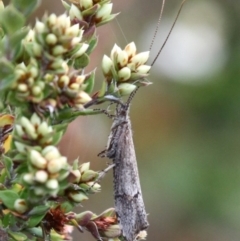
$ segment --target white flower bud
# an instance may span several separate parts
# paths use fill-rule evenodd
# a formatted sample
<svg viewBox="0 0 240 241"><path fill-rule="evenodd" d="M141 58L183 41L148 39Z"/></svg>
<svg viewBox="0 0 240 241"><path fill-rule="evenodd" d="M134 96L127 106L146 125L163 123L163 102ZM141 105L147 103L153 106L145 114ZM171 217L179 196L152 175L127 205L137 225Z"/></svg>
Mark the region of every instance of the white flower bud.
<svg viewBox="0 0 240 241"><path fill-rule="evenodd" d="M28 90L28 86L26 84L22 83L17 85L18 91L23 92L27 92Z"/></svg>
<svg viewBox="0 0 240 241"><path fill-rule="evenodd" d="M54 26L57 24L57 18L56 14L52 14L48 17L48 21L49 25Z"/></svg>
<svg viewBox="0 0 240 241"><path fill-rule="evenodd" d="M31 184L35 183L34 182L34 178L33 174L29 173L25 173L27 174L24 174L23 179L26 183Z"/></svg>
<svg viewBox="0 0 240 241"><path fill-rule="evenodd" d="M46 43L50 45L55 45L56 44L58 40L56 35L51 33L47 35L46 38Z"/></svg>
<svg viewBox="0 0 240 241"><path fill-rule="evenodd" d="M39 86L35 86L32 88L32 92L34 96L39 96L41 94L42 90Z"/></svg>
<svg viewBox="0 0 240 241"><path fill-rule="evenodd" d="M43 170L40 170L36 172L35 175L35 179L37 182L44 183L47 181L48 177L48 173L47 172Z"/></svg>
<svg viewBox="0 0 240 241"><path fill-rule="evenodd" d="M28 208L26 201L23 199L17 199L14 203L14 208L18 213L22 214L26 212Z"/></svg>
<svg viewBox="0 0 240 241"><path fill-rule="evenodd" d="M77 19L82 20L83 19L81 11L73 4L72 4L69 11L69 15L71 19L74 19L76 16Z"/></svg>
<svg viewBox="0 0 240 241"><path fill-rule="evenodd" d="M79 168L80 172L82 173L87 170L89 170L90 166L90 162L86 162L88 163L83 163Z"/></svg>
<svg viewBox="0 0 240 241"><path fill-rule="evenodd" d="M44 23L41 22L37 20L36 24L35 25L35 29L38 34L44 33L44 32L46 28L44 24Z"/></svg>
<svg viewBox="0 0 240 241"><path fill-rule="evenodd" d="M15 129L17 133L18 136L22 137L24 134L23 130L21 125L15 125Z"/></svg>
<svg viewBox="0 0 240 241"><path fill-rule="evenodd" d="M102 61L102 70L104 74L105 75L109 75L111 71L112 65L113 67L113 63L112 61L108 56L104 55Z"/></svg>
<svg viewBox="0 0 240 241"><path fill-rule="evenodd" d="M133 57L134 55L135 57L136 51L136 46L134 42L132 42L127 45L126 46L124 50L127 52L129 58Z"/></svg>
<svg viewBox="0 0 240 241"><path fill-rule="evenodd" d="M42 151L42 155L49 161L57 158L61 156L58 150L55 146L53 146L49 145L51 146L46 146Z"/></svg>
<svg viewBox="0 0 240 241"><path fill-rule="evenodd" d="M37 126L40 125L41 121L40 117L35 113L31 116L30 121L31 122L33 126Z"/></svg>
<svg viewBox="0 0 240 241"><path fill-rule="evenodd" d="M61 161L60 163L58 159L52 159L54 160L49 161L47 167L47 171L48 169L49 173L54 174L54 173L58 173L62 168L63 167Z"/></svg>
<svg viewBox="0 0 240 241"><path fill-rule="evenodd" d="M80 56L86 52L89 46L88 44L84 43L83 43L81 47L74 55L75 58Z"/></svg>
<svg viewBox="0 0 240 241"><path fill-rule="evenodd" d="M147 65L140 65L136 70L137 73L142 74L147 74L151 68L151 66Z"/></svg>
<svg viewBox="0 0 240 241"><path fill-rule="evenodd" d="M47 122L43 121L39 126L37 130L38 134L42 134L40 135L44 136L48 134L52 131L52 128L48 126Z"/></svg>
<svg viewBox="0 0 240 241"><path fill-rule="evenodd" d="M111 13L112 9L112 3L106 3L104 4L103 4L101 8L97 11L96 16L97 19L99 19L103 20L107 18L108 18Z"/></svg>
<svg viewBox="0 0 240 241"><path fill-rule="evenodd" d="M32 139L36 139L37 137L37 135L35 131L35 128L30 121L30 120L23 116L23 117L20 118L20 123L27 133Z"/></svg>
<svg viewBox="0 0 240 241"><path fill-rule="evenodd" d="M112 48L110 56L113 61L114 61L120 51L122 51L120 47L116 44L114 44L113 48Z"/></svg>
<svg viewBox="0 0 240 241"><path fill-rule="evenodd" d="M131 70L127 67L125 67L121 69L118 71L118 76L120 81L125 81L129 79L131 75Z"/></svg>
<svg viewBox="0 0 240 241"><path fill-rule="evenodd" d="M119 51L117 55L117 62L121 67L125 66L128 62L128 56L127 52L123 50L124 51Z"/></svg>
<svg viewBox="0 0 240 241"><path fill-rule="evenodd" d="M79 170L73 170L71 171L75 178L76 179L72 182L75 183L79 183L79 182L81 178L81 174Z"/></svg>
<svg viewBox="0 0 240 241"><path fill-rule="evenodd" d="M78 36L80 29L79 28L79 24L74 24L74 25L66 29L66 30L65 34L70 37L74 37Z"/></svg>
<svg viewBox="0 0 240 241"><path fill-rule="evenodd" d="M131 94L137 87L135 85L127 83L123 83L118 86L118 87L120 95L123 96Z"/></svg>
<svg viewBox="0 0 240 241"><path fill-rule="evenodd" d="M80 0L79 3L81 7L82 8L87 9L92 7L93 5L93 1L91 0Z"/></svg>
<svg viewBox="0 0 240 241"><path fill-rule="evenodd" d="M41 156L41 155L38 151L34 150L31 150L30 153L30 159L32 164L36 167L40 169L45 169L47 164L47 160Z"/></svg>
<svg viewBox="0 0 240 241"><path fill-rule="evenodd" d="M136 65L137 67L146 63L149 57L149 53L151 52L147 51L146 52L142 52L134 56L130 61L132 63Z"/></svg>
<svg viewBox="0 0 240 241"><path fill-rule="evenodd" d="M34 189L34 193L38 196L42 196L46 194L46 190L44 188L40 187L35 187Z"/></svg>
<svg viewBox="0 0 240 241"><path fill-rule="evenodd" d="M62 46L63 45L59 45L55 46L52 50L53 55L56 56L61 55L67 52L67 49Z"/></svg>
<svg viewBox="0 0 240 241"><path fill-rule="evenodd" d="M88 198L83 192L71 192L68 194L69 196L73 201L78 203L89 199Z"/></svg>
<svg viewBox="0 0 240 241"><path fill-rule="evenodd" d="M50 189L57 189L59 186L58 181L55 179L51 179L46 182L46 187Z"/></svg>

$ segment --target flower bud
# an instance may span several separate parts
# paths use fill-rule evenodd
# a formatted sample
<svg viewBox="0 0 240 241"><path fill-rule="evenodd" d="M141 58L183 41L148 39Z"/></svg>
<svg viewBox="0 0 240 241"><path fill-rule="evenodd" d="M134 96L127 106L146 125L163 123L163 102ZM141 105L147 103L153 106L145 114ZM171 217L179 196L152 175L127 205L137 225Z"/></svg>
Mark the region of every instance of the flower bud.
<svg viewBox="0 0 240 241"><path fill-rule="evenodd" d="M86 182L91 181L96 179L99 175L97 172L91 170L87 170L82 174L81 181L82 182Z"/></svg>
<svg viewBox="0 0 240 241"><path fill-rule="evenodd" d="M133 57L130 61L132 63L136 65L134 66L138 66L137 67L146 63L149 57L149 51L145 51L147 52L142 52L134 56Z"/></svg>
<svg viewBox="0 0 240 241"><path fill-rule="evenodd" d="M39 126L37 130L38 134L42 134L40 135L44 136L48 134L52 131L52 127L51 126L49 127L47 123L48 122L43 121Z"/></svg>
<svg viewBox="0 0 240 241"><path fill-rule="evenodd" d="M35 175L35 179L37 182L44 183L47 181L48 177L48 173L47 172L43 170L40 170L36 172Z"/></svg>
<svg viewBox="0 0 240 241"><path fill-rule="evenodd" d="M65 48L61 45L59 45L55 46L52 50L52 54L55 56L61 55L67 52L67 49Z"/></svg>
<svg viewBox="0 0 240 241"><path fill-rule="evenodd" d="M120 236L122 232L121 227L120 229L120 225L116 224L115 225L111 225L106 228L107 229L103 231L103 233L104 237L111 238L115 238Z"/></svg>
<svg viewBox="0 0 240 241"><path fill-rule="evenodd" d="M123 67L125 68L120 69L118 72L119 81L124 81L128 80L131 76L131 70L127 67Z"/></svg>
<svg viewBox="0 0 240 241"><path fill-rule="evenodd" d="M80 0L79 3L81 7L81 8L86 9L91 8L93 5L93 1L91 0Z"/></svg>
<svg viewBox="0 0 240 241"><path fill-rule="evenodd" d="M55 179L51 179L46 182L46 187L50 189L57 189L59 186L58 181Z"/></svg>
<svg viewBox="0 0 240 241"><path fill-rule="evenodd" d="M61 156L57 148L54 146L48 145L50 146L46 146L42 151L42 155L49 161L57 158Z"/></svg>
<svg viewBox="0 0 240 241"><path fill-rule="evenodd" d="M15 129L16 131L18 136L22 137L24 134L24 132L21 125L15 125Z"/></svg>
<svg viewBox="0 0 240 241"><path fill-rule="evenodd" d="M147 65L140 65L136 70L137 73L142 74L147 74L151 68L151 66Z"/></svg>
<svg viewBox="0 0 240 241"><path fill-rule="evenodd" d="M50 45L55 45L56 44L58 40L55 34L50 33L50 35L49 33L46 37L46 43Z"/></svg>
<svg viewBox="0 0 240 241"><path fill-rule="evenodd" d="M103 74L108 76L109 75L111 74L111 68L113 67L113 63L112 61L108 56L104 55L103 57L102 64L102 68Z"/></svg>
<svg viewBox="0 0 240 241"><path fill-rule="evenodd" d="M31 150L30 153L30 160L33 165L34 166L40 169L42 169L46 168L47 162L47 160L41 156L41 155L38 151L34 150Z"/></svg>
<svg viewBox="0 0 240 241"><path fill-rule="evenodd" d="M36 135L35 129L31 122L27 118L23 116L23 117L20 118L20 123L25 129L25 130L29 136L33 139L36 139L37 137L37 133Z"/></svg>
<svg viewBox="0 0 240 241"><path fill-rule="evenodd" d="M131 94L137 87L135 85L127 83L122 83L124 84L120 84L118 87L119 92L121 96L123 96Z"/></svg>
<svg viewBox="0 0 240 241"><path fill-rule="evenodd" d="M49 162L47 166L47 170L52 174L57 173L62 169L62 165L61 161L60 163L58 159L54 159L50 161Z"/></svg>
<svg viewBox="0 0 240 241"><path fill-rule="evenodd" d="M90 166L90 162L85 163L81 164L81 166L79 168L80 172L82 173L88 170L89 170Z"/></svg>
<svg viewBox="0 0 240 241"><path fill-rule="evenodd" d="M32 92L34 96L37 96L41 94L42 93L42 89L38 86L34 86L32 89Z"/></svg>
<svg viewBox="0 0 240 241"><path fill-rule="evenodd" d="M23 179L26 183L31 184L35 183L34 182L34 178L33 174L29 173L25 173L27 174L24 174Z"/></svg>
<svg viewBox="0 0 240 241"><path fill-rule="evenodd" d="M127 52L129 58L133 57L134 55L135 57L136 51L136 46L134 42L132 42L127 45L126 46L124 50Z"/></svg>
<svg viewBox="0 0 240 241"><path fill-rule="evenodd" d="M72 170L71 173L74 177L72 182L75 183L79 183L81 178L81 174L79 170Z"/></svg>
<svg viewBox="0 0 240 241"><path fill-rule="evenodd" d="M28 90L28 86L26 84L22 83L23 84L18 84L17 89L18 87L18 91L23 92L27 92Z"/></svg>
<svg viewBox="0 0 240 241"><path fill-rule="evenodd" d="M88 200L88 197L82 192L72 192L74 191L68 193L69 198L73 200L75 202L79 203L83 201Z"/></svg>
<svg viewBox="0 0 240 241"><path fill-rule="evenodd" d="M120 51L122 51L120 47L116 44L114 44L113 49L112 48L110 56L113 61L114 61Z"/></svg>
<svg viewBox="0 0 240 241"><path fill-rule="evenodd" d="M74 55L75 58L79 57L86 52L89 46L88 44L84 43L83 43L81 47Z"/></svg>
<svg viewBox="0 0 240 241"><path fill-rule="evenodd" d="M31 116L30 120L33 126L37 126L40 125L41 121L40 117L35 113Z"/></svg>
<svg viewBox="0 0 240 241"><path fill-rule="evenodd" d="M26 212L28 208L26 201L23 199L17 199L14 203L14 208L18 213L22 214Z"/></svg>
<svg viewBox="0 0 240 241"><path fill-rule="evenodd" d="M44 24L44 23L41 22L37 20L36 24L35 25L35 29L38 34L44 33L44 32L46 28Z"/></svg>
<svg viewBox="0 0 240 241"><path fill-rule="evenodd" d="M112 9L112 3L105 3L105 5L104 3L98 11L97 11L96 15L96 19L100 19L103 20L107 18L108 18L111 13Z"/></svg>
<svg viewBox="0 0 240 241"><path fill-rule="evenodd" d="M127 52L123 50L123 52L121 49L117 55L117 63L121 66L119 67L124 67L128 62L128 56Z"/></svg>

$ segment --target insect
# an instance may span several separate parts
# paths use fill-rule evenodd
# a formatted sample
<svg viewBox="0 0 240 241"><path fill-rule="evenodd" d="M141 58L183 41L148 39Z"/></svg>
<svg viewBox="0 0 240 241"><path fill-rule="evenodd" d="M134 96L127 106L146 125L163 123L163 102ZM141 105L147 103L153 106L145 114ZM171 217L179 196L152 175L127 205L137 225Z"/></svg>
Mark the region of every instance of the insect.
<svg viewBox="0 0 240 241"><path fill-rule="evenodd" d="M115 208L122 230L122 235L126 241L132 241L137 240L140 232L145 230L149 226L141 189L139 177L136 157L129 114L130 104L138 89L138 88L131 93L127 103L118 102L116 108L114 120L112 124L107 146L105 150L98 155L102 157L107 157L113 161L114 192ZM171 33L182 8L184 1L183 1L180 7L179 11L175 20L166 39L151 65L153 66ZM162 7L157 27L154 35L153 42L156 35L158 27L162 14L163 8L165 1L163 1ZM152 41L150 49L151 49L153 43Z"/></svg>
<svg viewBox="0 0 240 241"><path fill-rule="evenodd" d="M148 226L147 216L143 200L139 178L136 156L133 142L130 118L129 117L129 112L130 102L136 91L131 96L126 104L118 103L116 110L116 114L112 126L108 144L106 150L99 154L102 158L105 156L113 160L114 191L115 209L122 228L122 235L128 241L133 241L139 232L146 229Z"/></svg>

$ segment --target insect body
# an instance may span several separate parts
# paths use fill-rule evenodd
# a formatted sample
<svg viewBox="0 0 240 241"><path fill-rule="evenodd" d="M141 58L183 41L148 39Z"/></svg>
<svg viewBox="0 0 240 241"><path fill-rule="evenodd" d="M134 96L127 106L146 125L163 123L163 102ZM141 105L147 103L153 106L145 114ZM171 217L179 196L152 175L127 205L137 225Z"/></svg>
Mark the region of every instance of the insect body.
<svg viewBox="0 0 240 241"><path fill-rule="evenodd" d="M115 208L122 230L122 234L126 241L134 241L140 231L145 230L148 226L147 216L143 200L139 178L136 157L132 135L131 124L129 116L129 103L125 104L118 104L114 121L112 125L108 143L106 150L99 155L105 156L113 160L114 192Z"/></svg>

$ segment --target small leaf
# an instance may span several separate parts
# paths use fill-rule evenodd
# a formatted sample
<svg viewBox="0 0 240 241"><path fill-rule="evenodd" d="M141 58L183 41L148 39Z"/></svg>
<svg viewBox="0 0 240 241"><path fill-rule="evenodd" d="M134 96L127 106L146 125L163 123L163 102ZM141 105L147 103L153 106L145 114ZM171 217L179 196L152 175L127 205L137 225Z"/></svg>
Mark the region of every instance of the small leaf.
<svg viewBox="0 0 240 241"><path fill-rule="evenodd" d="M85 52L84 54L74 60L74 68L77 69L82 69L86 67L88 65L90 61L89 57Z"/></svg>
<svg viewBox="0 0 240 241"><path fill-rule="evenodd" d="M45 216L47 214L45 213L41 215L31 216L28 221L28 227L31 227L29 228L37 226L42 220Z"/></svg>
<svg viewBox="0 0 240 241"><path fill-rule="evenodd" d="M95 76L95 71L94 71L85 79L84 84L84 91L89 94L92 92L94 86Z"/></svg>
<svg viewBox="0 0 240 241"><path fill-rule="evenodd" d="M19 12L23 13L25 17L26 16L27 17L33 13L37 8L40 5L41 1L42 0L30 0L32 1L26 0L12 0L13 5L19 10Z"/></svg>
<svg viewBox="0 0 240 241"><path fill-rule="evenodd" d="M28 237L24 234L20 232L13 232L9 230L8 231L9 236L13 238L14 240L19 241L24 241L28 239Z"/></svg>
<svg viewBox="0 0 240 241"><path fill-rule="evenodd" d="M19 196L16 192L9 190L1 190L0 193L0 199L6 207L12 210L14 210L14 204L17 198L18 200Z"/></svg>
<svg viewBox="0 0 240 241"><path fill-rule="evenodd" d="M89 55L90 55L97 45L98 41L98 39L99 38L95 37L89 42L89 46L86 53Z"/></svg>
<svg viewBox="0 0 240 241"><path fill-rule="evenodd" d="M63 134L62 130L61 132L58 132L54 134L53 139L51 142L52 145L56 145L61 141Z"/></svg>
<svg viewBox="0 0 240 241"><path fill-rule="evenodd" d="M17 31L24 26L25 22L25 18L23 14L19 12L12 6L7 6L2 12L1 10L0 19L0 24L4 31L8 34L12 34Z"/></svg>
<svg viewBox="0 0 240 241"><path fill-rule="evenodd" d="M10 173L12 169L12 165L13 165L11 158L10 158L6 156L4 156L3 161L5 167L6 173L8 178L10 178Z"/></svg>
<svg viewBox="0 0 240 241"><path fill-rule="evenodd" d="M49 209L49 207L45 205L39 205L41 206L37 206L32 209L28 214L29 216L38 215L46 214Z"/></svg>

